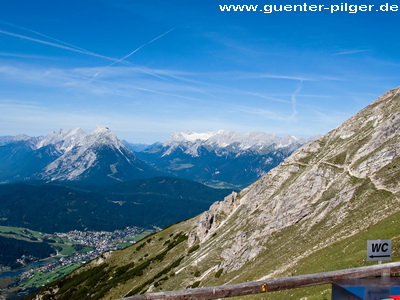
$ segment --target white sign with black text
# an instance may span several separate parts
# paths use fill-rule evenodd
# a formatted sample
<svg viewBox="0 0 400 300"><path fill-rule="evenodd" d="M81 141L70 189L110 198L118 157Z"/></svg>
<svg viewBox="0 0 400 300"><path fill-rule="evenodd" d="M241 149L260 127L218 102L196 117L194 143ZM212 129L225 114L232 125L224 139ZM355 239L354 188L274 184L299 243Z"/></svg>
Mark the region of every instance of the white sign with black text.
<svg viewBox="0 0 400 300"><path fill-rule="evenodd" d="M392 258L392 241L390 240L368 240L367 245L367 255L368 261L376 261L391 260Z"/></svg>

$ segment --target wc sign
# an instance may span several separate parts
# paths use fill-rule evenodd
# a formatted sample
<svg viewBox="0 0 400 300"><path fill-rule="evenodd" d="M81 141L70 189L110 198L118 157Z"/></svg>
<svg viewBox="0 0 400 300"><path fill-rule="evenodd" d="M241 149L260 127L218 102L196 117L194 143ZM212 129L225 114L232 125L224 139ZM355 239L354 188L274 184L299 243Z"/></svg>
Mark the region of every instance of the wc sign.
<svg viewBox="0 0 400 300"><path fill-rule="evenodd" d="M376 261L391 260L392 250L392 241L390 240L368 240L367 243L367 255L368 261Z"/></svg>

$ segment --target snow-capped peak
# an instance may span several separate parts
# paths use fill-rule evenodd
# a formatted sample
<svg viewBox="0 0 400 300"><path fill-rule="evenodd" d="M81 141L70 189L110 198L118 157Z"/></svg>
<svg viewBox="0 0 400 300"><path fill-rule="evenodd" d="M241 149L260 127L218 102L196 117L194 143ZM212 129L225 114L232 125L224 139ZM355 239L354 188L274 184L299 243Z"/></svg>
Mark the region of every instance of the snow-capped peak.
<svg viewBox="0 0 400 300"><path fill-rule="evenodd" d="M85 138L86 134L81 128L77 128L72 130L70 129L61 129L57 132L53 131L41 139L37 144L37 149L51 144L55 146L58 151L64 152L69 151L74 147L81 144Z"/></svg>
<svg viewBox="0 0 400 300"><path fill-rule="evenodd" d="M199 133L192 131L184 131L186 132L181 132L173 133L166 142L167 145L170 142L190 142L201 141L205 141L209 139L213 136L219 132L213 132Z"/></svg>
<svg viewBox="0 0 400 300"><path fill-rule="evenodd" d="M61 129L57 131L53 131L41 139L39 141L35 147L40 148L48 145L52 145L59 151L65 153L71 151L75 147L82 146L86 148L92 146L105 144L112 145L116 148L124 147L123 145L117 137L108 127L104 126L97 126L93 132L88 134L80 128L72 129Z"/></svg>
<svg viewBox="0 0 400 300"><path fill-rule="evenodd" d="M25 141L30 140L33 138L29 136L24 134L19 134L14 137L13 138L14 141Z"/></svg>
<svg viewBox="0 0 400 300"><path fill-rule="evenodd" d="M167 149L164 155L168 155L178 148L181 148L186 153L197 157L199 147L203 146L214 150L229 149L230 152L238 153L241 151L252 150L258 152L260 152L269 147L272 147L276 149L280 148L289 147L296 143L301 143L303 142L293 136L279 137L275 135L262 132L252 132L244 134L240 134L232 131L220 130L219 131L213 132L198 133L193 131L180 132L172 134L168 140L162 145L167 148Z"/></svg>
<svg viewBox="0 0 400 300"><path fill-rule="evenodd" d="M111 132L109 128L105 126L101 125L97 125L96 128L93 133L106 133Z"/></svg>
<svg viewBox="0 0 400 300"><path fill-rule="evenodd" d="M114 146L116 148L125 147L115 134L107 127L105 126L97 126L95 130L90 134L87 135L86 140L87 143L96 144L105 144Z"/></svg>
<svg viewBox="0 0 400 300"><path fill-rule="evenodd" d="M36 149L36 144L38 140L38 138L36 137L31 137L27 135L23 134L19 134L15 136L0 136L0 146L5 145L16 142L27 142L32 149Z"/></svg>
<svg viewBox="0 0 400 300"><path fill-rule="evenodd" d="M191 131L192 132L188 132L182 133L183 138L184 138L188 141L205 140L207 140L212 137L212 136L216 134L212 132L204 133L198 133Z"/></svg>
<svg viewBox="0 0 400 300"><path fill-rule="evenodd" d="M115 156L123 157L128 164L132 164L135 160L134 154L126 148L114 133L105 126L97 126L93 132L87 134L82 130L78 128L73 130L61 130L57 133L53 132L44 138L42 143L51 143L58 145L63 154L47 166L44 170L45 174L45 178L50 178L53 180L74 180L97 163L99 153L105 149L109 149ZM117 172L116 161L109 167L112 176Z"/></svg>

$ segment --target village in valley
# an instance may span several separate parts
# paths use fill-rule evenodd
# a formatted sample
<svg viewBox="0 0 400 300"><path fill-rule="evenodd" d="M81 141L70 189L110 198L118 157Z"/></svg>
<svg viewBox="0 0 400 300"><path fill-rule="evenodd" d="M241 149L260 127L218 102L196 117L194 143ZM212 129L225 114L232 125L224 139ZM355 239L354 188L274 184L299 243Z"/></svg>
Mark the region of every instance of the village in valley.
<svg viewBox="0 0 400 300"><path fill-rule="evenodd" d="M57 250L55 255L39 261L35 261L32 257L26 256L21 257L18 261L21 265L21 269L15 270L11 270L3 269L0 274L3 279L7 277L11 279L8 289L12 286L13 292L20 295L25 293L30 290L40 287L68 273L105 252L125 248L158 229L146 229L138 227L127 227L123 229L112 231L83 231L75 230L64 233L55 233L51 234L34 232L29 230L16 231L12 233L28 236L32 239L37 239L38 242L44 241L50 244ZM0 287L0 293L3 287Z"/></svg>

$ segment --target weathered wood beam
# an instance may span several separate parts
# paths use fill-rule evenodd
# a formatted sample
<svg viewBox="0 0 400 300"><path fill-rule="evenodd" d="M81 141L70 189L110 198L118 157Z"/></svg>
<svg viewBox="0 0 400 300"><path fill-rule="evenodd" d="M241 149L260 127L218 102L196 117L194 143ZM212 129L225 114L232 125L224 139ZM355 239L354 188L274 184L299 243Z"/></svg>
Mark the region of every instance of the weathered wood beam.
<svg viewBox="0 0 400 300"><path fill-rule="evenodd" d="M260 281L210 287L164 292L153 293L134 296L118 299L121 300L153 300L170 299L181 300L204 299L214 299L248 295L304 287L316 285L326 284L345 279L366 278L376 276L380 276L384 274L400 273L400 262L394 263L389 263L364 267L340 270L320 273Z"/></svg>

